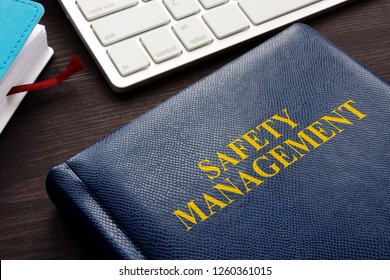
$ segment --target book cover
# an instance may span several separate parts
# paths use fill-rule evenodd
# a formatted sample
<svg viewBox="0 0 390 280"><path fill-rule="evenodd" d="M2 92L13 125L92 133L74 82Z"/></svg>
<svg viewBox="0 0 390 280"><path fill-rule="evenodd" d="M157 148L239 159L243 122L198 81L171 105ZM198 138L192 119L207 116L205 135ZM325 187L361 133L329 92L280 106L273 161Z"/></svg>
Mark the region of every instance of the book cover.
<svg viewBox="0 0 390 280"><path fill-rule="evenodd" d="M47 44L46 32L44 26L37 24L45 11L41 4L35 2L24 0L2 0L0 3L0 105L0 134L25 96L27 92L23 92L12 96L7 96L7 94L12 87L17 85L33 83L53 55L53 50Z"/></svg>
<svg viewBox="0 0 390 280"><path fill-rule="evenodd" d="M389 154L390 86L385 82L306 25L296 24L250 51L147 113L51 170L47 179L47 190L50 197L63 213L108 257L132 259L390 259L390 201Z"/></svg>
<svg viewBox="0 0 390 280"><path fill-rule="evenodd" d="M42 5L36 2L20 0L2 0L0 3L0 46L1 44L0 53L0 81L3 77L16 58L21 49L43 14L44 13L44 9Z"/></svg>

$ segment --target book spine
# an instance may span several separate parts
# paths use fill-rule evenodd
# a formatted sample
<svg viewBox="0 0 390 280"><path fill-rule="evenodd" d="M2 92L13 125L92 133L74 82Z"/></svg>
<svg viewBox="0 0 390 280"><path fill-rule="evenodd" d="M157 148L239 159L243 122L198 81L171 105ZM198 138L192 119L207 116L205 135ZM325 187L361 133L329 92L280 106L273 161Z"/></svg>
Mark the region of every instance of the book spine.
<svg viewBox="0 0 390 280"><path fill-rule="evenodd" d="M92 244L99 244L100 248L96 248L106 257L117 259L146 259L132 241L126 235L94 197L90 193L87 187L83 182L65 162L50 171L47 177L46 186L48 195L68 220L69 218L88 240L94 239Z"/></svg>

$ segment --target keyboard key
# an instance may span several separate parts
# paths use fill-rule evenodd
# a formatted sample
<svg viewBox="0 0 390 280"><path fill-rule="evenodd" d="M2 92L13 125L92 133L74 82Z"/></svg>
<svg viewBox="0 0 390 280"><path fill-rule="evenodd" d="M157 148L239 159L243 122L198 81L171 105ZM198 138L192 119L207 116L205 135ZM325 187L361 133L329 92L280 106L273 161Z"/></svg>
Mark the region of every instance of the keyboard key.
<svg viewBox="0 0 390 280"><path fill-rule="evenodd" d="M186 17L200 12L200 10L198 6L195 2L194 0L163 0L164 4L175 19L178 20Z"/></svg>
<svg viewBox="0 0 390 280"><path fill-rule="evenodd" d="M160 28L162 29L155 30L147 33L141 36L141 41L144 46L151 57L155 63L159 63L173 58L182 54L182 51L180 47L176 42L173 37L170 33L166 28Z"/></svg>
<svg viewBox="0 0 390 280"><path fill-rule="evenodd" d="M235 45L286 25L295 21L301 20L342 3L351 2L347 0L229 0L96 0L59 0L73 24L77 27L80 35L99 64L102 71L113 88L119 91L146 83L168 72L173 72L185 65L207 58L212 54L231 48ZM161 45L160 40L154 39L158 47L153 48L147 41L148 34L160 29L166 29L171 37L171 46ZM128 49L138 47L143 55L130 58L118 48L116 52L116 46L129 40L134 40L135 44ZM273 14L267 17L263 15L263 10L268 10ZM292 13L279 17L274 14L284 14L293 10ZM297 1L298 5L290 3ZM268 18L272 19L263 24Z"/></svg>
<svg viewBox="0 0 390 280"><path fill-rule="evenodd" d="M191 51L211 43L214 42L208 30L203 26L201 20L196 17L192 17L181 21L177 24L173 26L173 30L188 51Z"/></svg>
<svg viewBox="0 0 390 280"><path fill-rule="evenodd" d="M90 25L104 47L113 43L158 27L169 23L171 21L161 5L156 2L151 2L139 7L135 7L121 11L97 20Z"/></svg>
<svg viewBox="0 0 390 280"><path fill-rule="evenodd" d="M293 0L295 1L287 0L275 0L271 1L265 0L242 0L238 2L240 7L248 17L254 25L258 25L262 23L283 15L313 3L320 0Z"/></svg>
<svg viewBox="0 0 390 280"><path fill-rule="evenodd" d="M247 19L243 13L234 5L222 5L224 6L217 7L207 13L203 15L203 19L210 28L214 34L218 39L222 39L249 28L249 23Z"/></svg>
<svg viewBox="0 0 390 280"><path fill-rule="evenodd" d="M209 9L214 7L228 2L228 0L199 0L205 9Z"/></svg>
<svg viewBox="0 0 390 280"><path fill-rule="evenodd" d="M110 0L77 0L76 2L79 8L87 20L92 20L114 12L139 4L137 0L118 0L114 1Z"/></svg>
<svg viewBox="0 0 390 280"><path fill-rule="evenodd" d="M126 76L135 72L148 68L150 64L148 60L134 39L130 39L119 43L111 47L106 51L119 72L122 76Z"/></svg>

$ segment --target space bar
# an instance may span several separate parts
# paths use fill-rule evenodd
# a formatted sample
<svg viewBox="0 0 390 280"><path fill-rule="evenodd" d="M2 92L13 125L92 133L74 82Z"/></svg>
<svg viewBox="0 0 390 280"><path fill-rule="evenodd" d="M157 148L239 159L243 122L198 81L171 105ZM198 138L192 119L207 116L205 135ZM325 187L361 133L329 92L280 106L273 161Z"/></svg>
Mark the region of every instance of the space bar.
<svg viewBox="0 0 390 280"><path fill-rule="evenodd" d="M92 23L91 27L95 33L102 45L106 46L118 41L166 24L170 21L166 14L159 4L155 2L150 2L152 3L140 7L130 8L112 15L107 16Z"/></svg>

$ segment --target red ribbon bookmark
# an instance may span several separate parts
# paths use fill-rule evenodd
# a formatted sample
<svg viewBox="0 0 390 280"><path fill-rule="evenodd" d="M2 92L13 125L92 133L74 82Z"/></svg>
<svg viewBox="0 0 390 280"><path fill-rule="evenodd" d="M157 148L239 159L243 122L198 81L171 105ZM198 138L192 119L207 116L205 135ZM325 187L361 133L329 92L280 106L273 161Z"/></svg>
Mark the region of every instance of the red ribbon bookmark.
<svg viewBox="0 0 390 280"><path fill-rule="evenodd" d="M85 68L84 62L79 58L77 56L73 55L68 65L64 71L55 77L42 81L34 83L21 85L12 87L7 96L18 93L27 91L31 91L44 89L56 86L65 80L72 75L81 70Z"/></svg>

